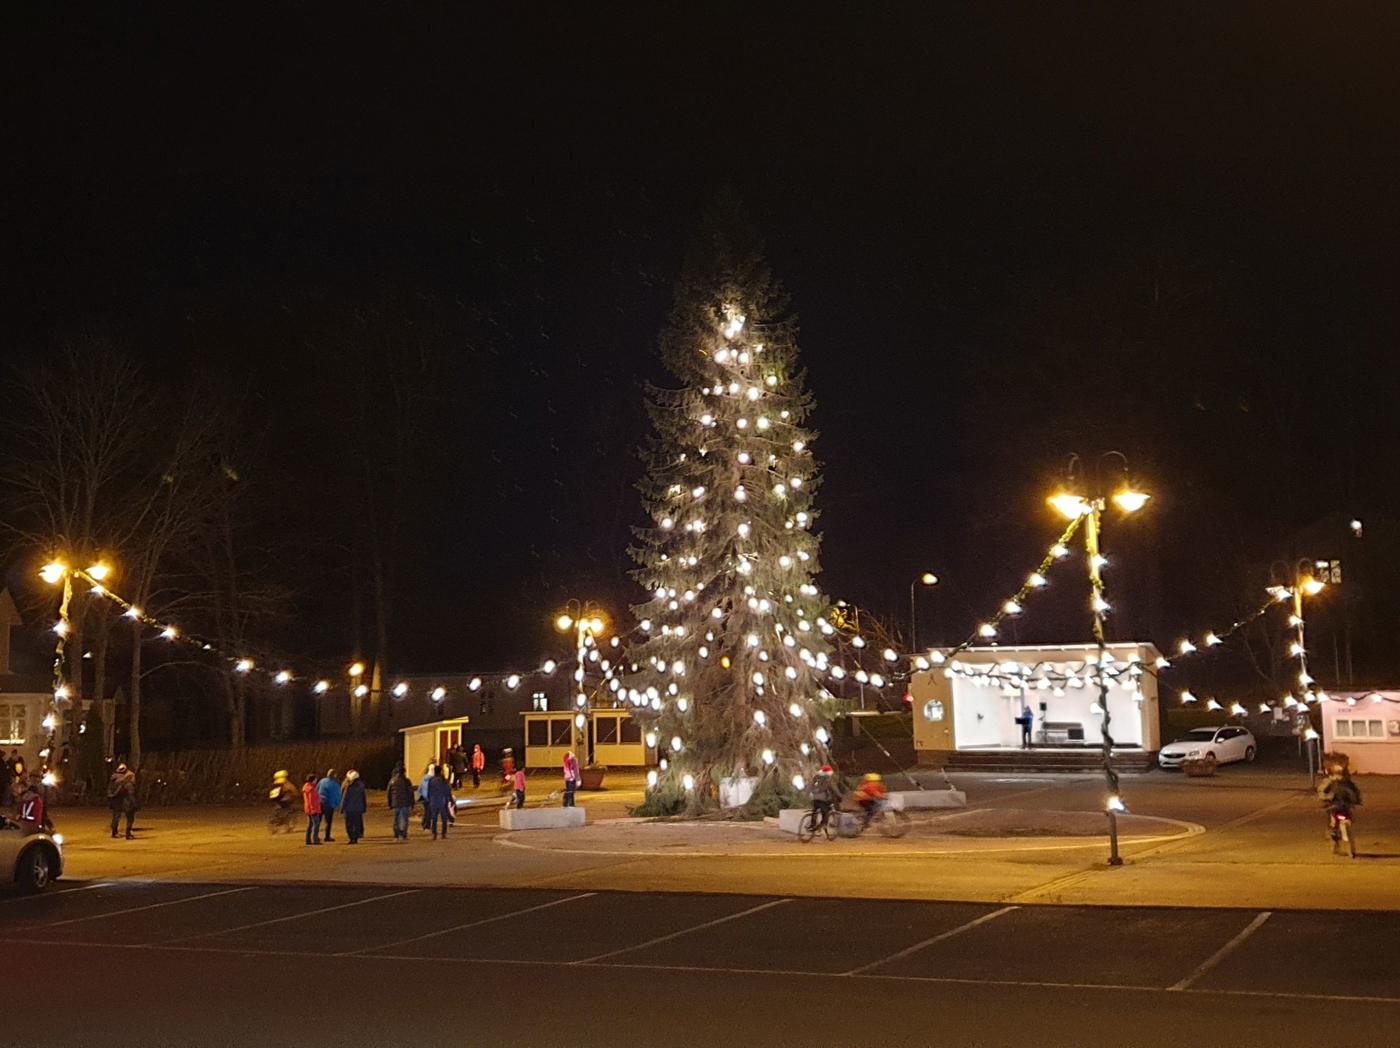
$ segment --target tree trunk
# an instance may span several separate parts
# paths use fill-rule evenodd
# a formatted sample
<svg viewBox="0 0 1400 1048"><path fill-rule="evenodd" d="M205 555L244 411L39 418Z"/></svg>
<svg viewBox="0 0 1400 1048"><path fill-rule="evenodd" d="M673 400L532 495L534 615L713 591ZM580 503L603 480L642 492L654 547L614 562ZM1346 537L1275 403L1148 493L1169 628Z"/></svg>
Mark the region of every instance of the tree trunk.
<svg viewBox="0 0 1400 1048"><path fill-rule="evenodd" d="M93 701L96 709L100 710L104 738L100 741L104 758L114 756L115 711L107 696L106 674L110 632L110 622L106 617L100 616L95 631L95 638L93 650L94 676Z"/></svg>
<svg viewBox="0 0 1400 1048"><path fill-rule="evenodd" d="M139 769L141 760L141 744L140 727L142 671L142 638L143 624L138 620L132 620L131 625L132 650L131 655L131 670L128 696L129 706L129 745L126 763L134 770Z"/></svg>

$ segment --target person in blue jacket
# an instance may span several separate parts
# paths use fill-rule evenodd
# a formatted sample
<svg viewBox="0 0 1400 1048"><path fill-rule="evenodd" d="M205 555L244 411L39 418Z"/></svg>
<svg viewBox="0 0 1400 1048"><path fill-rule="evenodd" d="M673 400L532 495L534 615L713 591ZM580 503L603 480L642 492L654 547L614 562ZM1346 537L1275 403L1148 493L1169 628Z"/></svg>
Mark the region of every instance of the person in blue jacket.
<svg viewBox="0 0 1400 1048"><path fill-rule="evenodd" d="M441 834L444 840L447 834L449 815L449 808L452 798L451 785L441 766L437 766L432 777L428 781L427 801L429 812L429 820L434 840L438 839L438 826L441 822Z"/></svg>
<svg viewBox="0 0 1400 1048"><path fill-rule="evenodd" d="M364 834L364 815L367 809L367 796L365 787L356 770L347 771L342 793L341 810L344 816L344 822L349 844L356 844Z"/></svg>
<svg viewBox="0 0 1400 1048"><path fill-rule="evenodd" d="M324 841L333 842L332 831L333 818L341 803L342 797L342 791L339 781L335 778L336 772L332 767L317 784L317 791L321 799L322 811L322 823L324 830Z"/></svg>
<svg viewBox="0 0 1400 1048"><path fill-rule="evenodd" d="M417 791L419 800L423 808L422 821L422 829L426 831L430 828L429 786L435 772L435 764L430 761L427 765L420 780Z"/></svg>

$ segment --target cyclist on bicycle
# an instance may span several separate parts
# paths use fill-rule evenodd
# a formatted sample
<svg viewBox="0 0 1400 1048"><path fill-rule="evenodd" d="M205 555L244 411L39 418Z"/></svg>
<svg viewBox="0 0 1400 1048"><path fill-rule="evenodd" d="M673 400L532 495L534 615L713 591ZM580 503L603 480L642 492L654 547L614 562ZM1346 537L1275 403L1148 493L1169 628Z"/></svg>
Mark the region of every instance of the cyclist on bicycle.
<svg viewBox="0 0 1400 1048"><path fill-rule="evenodd" d="M1329 835L1334 842L1340 839L1340 832L1337 823L1339 817L1350 819L1352 814L1352 808L1362 803L1361 793L1344 765L1334 763L1329 770L1328 777L1318 788L1318 794L1329 814Z"/></svg>
<svg viewBox="0 0 1400 1048"><path fill-rule="evenodd" d="M864 819L863 826L868 828L876 813L886 797L886 790L880 775L872 772L865 775L860 786L855 791L854 798L864 811Z"/></svg>
<svg viewBox="0 0 1400 1048"><path fill-rule="evenodd" d="M279 770L274 774L273 783L268 795L274 806L270 822L274 825L290 829L293 813L293 806L302 798L291 782L289 774L286 770Z"/></svg>
<svg viewBox="0 0 1400 1048"><path fill-rule="evenodd" d="M811 792L814 821L814 829L819 830L825 829L833 808L841 802L841 792L835 780L832 765L824 764L815 777Z"/></svg>

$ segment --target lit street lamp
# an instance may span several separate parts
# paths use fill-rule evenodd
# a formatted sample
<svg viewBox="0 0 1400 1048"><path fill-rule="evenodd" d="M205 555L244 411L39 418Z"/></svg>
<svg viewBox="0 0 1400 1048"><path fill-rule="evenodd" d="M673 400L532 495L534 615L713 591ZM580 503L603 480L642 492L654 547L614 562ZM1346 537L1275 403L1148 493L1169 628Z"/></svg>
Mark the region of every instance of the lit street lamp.
<svg viewBox="0 0 1400 1048"><path fill-rule="evenodd" d="M910 629L910 650L916 653L919 649L917 634L917 603L916 599L917 587L921 586L931 588L939 584L939 577L932 572L925 571L910 582L909 589Z"/></svg>
<svg viewBox="0 0 1400 1048"><path fill-rule="evenodd" d="M607 614L600 606L590 601L571 599L554 620L555 629L563 633L575 633L576 663L574 679L576 685L574 727L575 753L581 768L590 764L588 723L589 719L588 697L584 686L588 647L596 647L596 640L606 633L609 623Z"/></svg>
<svg viewBox="0 0 1400 1048"><path fill-rule="evenodd" d="M42 722L49 734L43 754L45 772L49 769L56 754L63 729L63 704L73 698L73 690L67 682L66 644L71 628L69 612L73 594L74 576L91 583L93 593L100 596L105 592L102 584L112 573L111 567L100 559L85 569L71 568L63 559L55 558L40 569L39 576L49 585L63 584L58 620L54 627L57 638L55 645L53 695L50 713Z"/></svg>
<svg viewBox="0 0 1400 1048"><path fill-rule="evenodd" d="M1119 777L1112 764L1113 740L1109 730L1111 718L1108 698L1109 680L1104 670L1107 646L1103 620L1110 607L1106 599L1102 571L1107 562L1101 553L1100 540L1103 514L1109 500L1127 515L1142 510L1151 496L1135 487L1128 480L1128 461L1122 453L1111 450L1099 458L1100 471L1105 463L1115 458L1121 462L1119 485L1111 497L1104 496L1097 470L1093 478L1095 493L1087 497L1073 489L1084 482L1081 468L1082 460L1078 455L1071 456L1067 469L1066 489L1048 499L1048 503L1068 519L1083 517L1088 573L1091 591L1092 631L1098 649L1096 669L1101 711L1102 763L1109 795L1106 804L1110 841L1109 865L1118 866L1123 863L1118 849L1117 814L1126 809L1119 792Z"/></svg>

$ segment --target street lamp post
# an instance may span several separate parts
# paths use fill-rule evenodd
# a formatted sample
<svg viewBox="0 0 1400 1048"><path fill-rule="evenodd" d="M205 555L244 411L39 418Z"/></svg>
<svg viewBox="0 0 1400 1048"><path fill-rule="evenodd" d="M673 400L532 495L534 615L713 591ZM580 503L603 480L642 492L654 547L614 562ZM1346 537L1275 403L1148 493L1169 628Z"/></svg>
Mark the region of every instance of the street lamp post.
<svg viewBox="0 0 1400 1048"><path fill-rule="evenodd" d="M1101 552L1101 535L1104 511L1110 500L1127 515L1143 508L1150 496L1134 487L1128 480L1127 458L1117 451L1102 455L1098 465L1116 457L1121 463L1119 487L1111 497L1104 495L1097 475L1093 478L1096 494L1086 497L1072 490L1081 479L1079 467L1082 461L1078 455L1071 456L1066 479L1067 489L1049 499L1050 504L1068 518L1083 517L1088 575L1091 590L1092 632L1097 649L1096 674L1101 712L1102 763L1108 794L1106 805L1110 849L1109 866L1121 866L1122 862L1118 844L1117 815L1126 809L1119 792L1119 777L1113 765L1113 739L1110 732L1111 716L1108 695L1110 682L1105 670L1107 647L1104 620L1110 606L1106 600L1102 569L1107 563Z"/></svg>
<svg viewBox="0 0 1400 1048"><path fill-rule="evenodd" d="M594 602L571 599L555 619L555 626L561 632L573 632L575 637L576 665L573 677L576 686L574 720L575 754L582 769L591 763L589 739L589 703L584 683L588 648L596 645L596 640L605 633L608 623L606 612Z"/></svg>
<svg viewBox="0 0 1400 1048"><path fill-rule="evenodd" d="M1270 591L1285 599L1291 599L1290 625L1295 631L1295 637L1290 646L1290 655L1298 661L1297 681L1303 696L1303 709L1308 710L1308 696L1312 693L1314 680L1308 670L1304 597L1317 596L1325 587L1325 582L1313 575L1313 563L1305 558L1299 558L1291 565L1291 580L1287 586L1273 586ZM1315 784L1317 763L1314 759L1314 745L1319 739L1309 720L1308 728L1299 736L1300 748L1305 746L1308 752L1310 786ZM1275 579L1279 576L1275 569L1286 562L1276 560L1270 567L1270 575Z"/></svg>
<svg viewBox="0 0 1400 1048"><path fill-rule="evenodd" d="M64 729L64 704L72 700L73 690L68 681L67 660L67 639L71 631L69 611L73 595L73 580L75 576L90 583L94 594L100 595L104 592L102 584L110 576L112 568L100 559L84 570L69 567L62 559L56 558L43 566L39 573L41 578L51 585L63 584L58 613L58 620L54 627L57 638L55 645L53 695L50 711L43 720L43 726L48 733L43 759L46 787L56 783L51 770L57 764L58 748Z"/></svg>
<svg viewBox="0 0 1400 1048"><path fill-rule="evenodd" d="M921 585L930 588L936 586L940 578L932 572L925 571L911 581L909 587L910 631L910 650L916 652L920 649L917 636L917 603L916 599L917 587Z"/></svg>

